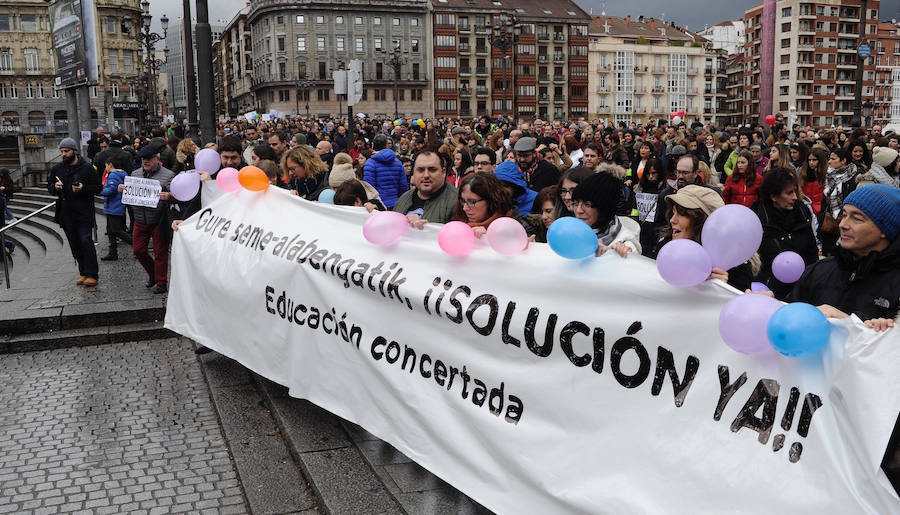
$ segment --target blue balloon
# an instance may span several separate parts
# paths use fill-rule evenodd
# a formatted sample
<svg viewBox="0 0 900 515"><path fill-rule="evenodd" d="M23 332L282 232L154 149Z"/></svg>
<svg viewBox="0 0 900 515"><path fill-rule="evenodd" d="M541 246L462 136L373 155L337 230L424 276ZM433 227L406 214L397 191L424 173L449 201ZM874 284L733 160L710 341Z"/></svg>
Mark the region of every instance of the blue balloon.
<svg viewBox="0 0 900 515"><path fill-rule="evenodd" d="M598 238L588 224L575 217L562 217L552 223L547 232L547 241L552 250L559 255L568 259L581 259L595 254L599 246Z"/></svg>
<svg viewBox="0 0 900 515"><path fill-rule="evenodd" d="M323 190L317 198L318 202L328 204L334 204L335 191L329 188Z"/></svg>
<svg viewBox="0 0 900 515"><path fill-rule="evenodd" d="M830 337L830 326L825 316L819 309L812 305L804 303L790 303L777 310L770 319L767 328L767 333L769 341L778 352L786 356L804 356L816 353L827 345Z"/></svg>

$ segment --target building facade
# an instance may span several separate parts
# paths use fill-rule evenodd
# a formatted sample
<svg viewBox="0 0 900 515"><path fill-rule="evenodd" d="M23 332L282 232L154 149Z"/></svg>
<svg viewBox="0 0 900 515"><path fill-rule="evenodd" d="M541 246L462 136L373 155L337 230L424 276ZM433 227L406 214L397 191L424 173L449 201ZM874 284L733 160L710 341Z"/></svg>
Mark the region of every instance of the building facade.
<svg viewBox="0 0 900 515"><path fill-rule="evenodd" d="M774 46L774 74L772 82L763 81L763 4L745 12L746 40L744 47L744 76L743 119L758 120L769 114L781 113L787 118L791 107L796 107L798 123L815 127L850 126L856 105L857 48L860 44L860 23L864 24L865 40L874 44L878 25L879 0L871 0L866 3L866 12L861 12L861 2L857 0L830 0L815 2L796 0L784 0L777 3L770 45ZM875 61L870 58L864 62L862 82L862 100L873 99L875 86ZM772 88L772 113L761 113L762 88Z"/></svg>
<svg viewBox="0 0 900 515"><path fill-rule="evenodd" d="M743 114L743 78L744 70L743 53L729 55L726 60L725 113L720 116L720 123L722 127L729 126L736 127L744 123Z"/></svg>
<svg viewBox="0 0 900 515"><path fill-rule="evenodd" d="M347 66L352 59L362 62L363 97L354 107L354 112L375 116L393 116L395 100L401 117L430 117L433 113L430 21L427 2L415 0L391 0L375 3L349 3L330 0L317 0L301 4L279 0L252 0L247 16L252 38L251 90L255 97L257 111L287 114L297 111L315 116L329 116L347 112L346 95L336 96L332 73ZM399 49L399 74L390 63L388 53Z"/></svg>
<svg viewBox="0 0 900 515"><path fill-rule="evenodd" d="M621 18L606 16L595 16L590 27L589 69L590 117L617 123L643 123L660 119L668 120L670 113L685 109L685 121L704 120L703 68L706 57L705 40L671 24L651 18Z"/></svg>
<svg viewBox="0 0 900 515"><path fill-rule="evenodd" d="M1 0L0 5L0 107L0 124L4 132L65 133L68 129L65 93L54 88L56 65L51 36L50 15L46 2L39 0ZM99 82L90 88L91 113L92 127L105 124L108 128L117 127L132 131L140 117L139 87L142 71L140 45L135 36L141 25L140 19L141 9L138 0L96 0L96 27L100 62Z"/></svg>
<svg viewBox="0 0 900 515"><path fill-rule="evenodd" d="M742 53L745 40L745 26L743 20L737 20L733 21L723 21L712 26L707 27L697 33L711 43L712 48L724 50L727 55Z"/></svg>
<svg viewBox="0 0 900 515"><path fill-rule="evenodd" d="M257 108L255 95L252 90L253 64L251 29L247 19L249 7L245 7L238 12L224 28L217 48L214 48L214 61L218 55L218 70L219 78L216 82L217 92L221 92L221 104L217 110L218 114L233 118Z"/></svg>
<svg viewBox="0 0 900 515"><path fill-rule="evenodd" d="M725 50L712 48L711 44L706 43L706 50L704 70L703 110L702 120L720 126L729 114L727 102L727 68L728 56Z"/></svg>
<svg viewBox="0 0 900 515"><path fill-rule="evenodd" d="M506 115L528 119L554 119L585 118L588 114L588 45L587 28L591 18L571 0L564 0L551 5L534 0L434 0L435 106L437 116L499 116Z"/></svg>
<svg viewBox="0 0 900 515"><path fill-rule="evenodd" d="M183 19L179 19L170 23L165 42L168 53L165 69L168 77L168 87L169 109L177 121L187 118L187 103L184 49L185 48ZM213 41L220 38L225 26L222 22L210 22ZM192 41L194 72L196 77L197 67L196 48L197 50L196 27L192 25ZM195 79L195 88L199 87Z"/></svg>
<svg viewBox="0 0 900 515"><path fill-rule="evenodd" d="M900 124L900 25L894 21L879 23L876 44L873 50L876 79L874 99L872 100L875 104L872 116L874 123L885 124Z"/></svg>

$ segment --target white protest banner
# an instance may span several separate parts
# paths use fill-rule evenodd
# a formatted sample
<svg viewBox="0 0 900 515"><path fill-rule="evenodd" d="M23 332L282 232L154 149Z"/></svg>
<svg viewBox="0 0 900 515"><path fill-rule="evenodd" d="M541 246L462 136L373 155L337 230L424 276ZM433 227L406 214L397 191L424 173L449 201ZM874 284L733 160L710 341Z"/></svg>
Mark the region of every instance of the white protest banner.
<svg viewBox="0 0 900 515"><path fill-rule="evenodd" d="M635 193L636 202L640 215L639 221L653 222L655 221L655 217L657 206L657 201L658 195L649 193Z"/></svg>
<svg viewBox="0 0 900 515"><path fill-rule="evenodd" d="M877 334L853 318L833 322L829 349L810 359L737 354L722 342L717 330L719 310L736 292L718 282L678 289L661 280L652 261L633 254L624 259L613 253L579 262L564 260L539 243L512 259L495 253L480 239L467 259L448 257L436 244L437 227L408 231L394 246L378 247L365 242L361 227L367 215L363 209L311 203L271 187L266 193L225 193L183 223L175 235L166 327L206 345L343 418L359 424L496 513L897 513L900 502L879 466L900 407L900 329Z"/></svg>
<svg viewBox="0 0 900 515"><path fill-rule="evenodd" d="M124 182L125 188L122 194L122 203L127 205L149 207L157 207L162 189L160 182L155 179L139 178L126 176Z"/></svg>

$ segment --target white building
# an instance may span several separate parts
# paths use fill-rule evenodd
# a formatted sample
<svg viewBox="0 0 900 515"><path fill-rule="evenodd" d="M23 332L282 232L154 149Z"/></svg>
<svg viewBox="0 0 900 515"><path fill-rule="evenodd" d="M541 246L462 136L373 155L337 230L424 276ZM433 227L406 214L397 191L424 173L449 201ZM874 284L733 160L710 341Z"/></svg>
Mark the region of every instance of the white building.
<svg viewBox="0 0 900 515"><path fill-rule="evenodd" d="M709 26L698 32L699 35L712 42L713 49L721 49L726 51L727 55L739 53L743 52L745 24L742 19L734 21L723 21L713 26Z"/></svg>

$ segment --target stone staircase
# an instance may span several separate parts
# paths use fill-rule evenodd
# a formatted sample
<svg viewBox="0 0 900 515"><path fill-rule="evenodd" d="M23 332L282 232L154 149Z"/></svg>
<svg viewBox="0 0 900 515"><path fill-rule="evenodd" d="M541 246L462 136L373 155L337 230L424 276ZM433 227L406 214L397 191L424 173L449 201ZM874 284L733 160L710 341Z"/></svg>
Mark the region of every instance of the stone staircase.
<svg viewBox="0 0 900 515"><path fill-rule="evenodd" d="M77 268L62 230L54 221L53 207L6 231L5 238L17 245L10 257L10 289L0 272L0 353L15 352L171 337L172 333L164 329L165 299L144 288L146 274L134 258L128 245L119 244L119 261L100 262L100 285L94 288L76 287ZM8 208L18 217L22 217L56 200L44 188L28 187L17 192ZM102 199L98 197L95 203L97 225L96 236L98 257L106 253L105 218L102 213Z"/></svg>

